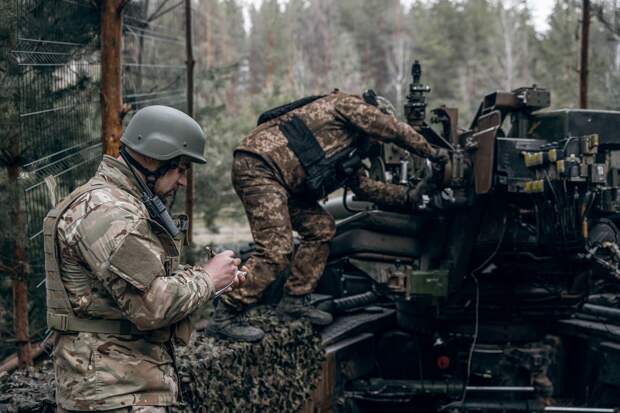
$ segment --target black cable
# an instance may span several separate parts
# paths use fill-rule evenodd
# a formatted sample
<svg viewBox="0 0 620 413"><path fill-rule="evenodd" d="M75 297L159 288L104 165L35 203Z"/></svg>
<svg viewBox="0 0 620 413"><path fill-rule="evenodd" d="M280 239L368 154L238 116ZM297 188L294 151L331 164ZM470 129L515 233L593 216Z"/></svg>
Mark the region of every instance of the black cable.
<svg viewBox="0 0 620 413"><path fill-rule="evenodd" d="M146 169L127 153L124 147L120 151L120 155L123 159L130 170L142 192L143 192L149 196L154 196L151 190L147 184L143 182L140 178L136 173L134 167L140 165L138 168L142 168Z"/></svg>
<svg viewBox="0 0 620 413"><path fill-rule="evenodd" d="M120 155L123 159L130 170L136 181L136 182L142 193L142 198L141 200L145 206L151 218L157 222L174 238L178 235L180 231L165 205L158 196L154 194L151 190L136 173L130 161L131 157L124 148L121 148Z"/></svg>
<svg viewBox="0 0 620 413"><path fill-rule="evenodd" d="M560 222L560 232L562 240L562 245L563 253L567 248L567 238L565 230L565 224L563 204L560 199L557 193L553 184L550 179L548 174L546 170L542 172L544 172L544 176L549 186L555 201L554 209L557 215Z"/></svg>
<svg viewBox="0 0 620 413"><path fill-rule="evenodd" d="M471 365L475 348L477 343L479 328L479 311L480 293L479 282L475 274L477 272L486 267L497 254L501 246L506 232L507 222L507 215L504 215L502 230L497 246L488 258L483 261L483 263L471 271L470 275L474 281L476 289L475 290L475 307L474 311L475 315L473 338L468 357L467 364L467 370L466 379L464 384L462 397L460 402L464 403L466 398L468 385L469 385L471 373Z"/></svg>

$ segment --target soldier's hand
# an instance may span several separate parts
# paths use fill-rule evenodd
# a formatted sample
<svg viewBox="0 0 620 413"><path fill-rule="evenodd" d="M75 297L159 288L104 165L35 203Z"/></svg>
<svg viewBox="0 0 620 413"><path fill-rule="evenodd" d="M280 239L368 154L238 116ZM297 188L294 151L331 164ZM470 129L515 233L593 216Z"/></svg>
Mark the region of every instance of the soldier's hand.
<svg viewBox="0 0 620 413"><path fill-rule="evenodd" d="M236 273L236 278L235 282L231 288L237 288L241 286L245 283L247 276L248 272L248 268L246 266L242 266L240 270Z"/></svg>
<svg viewBox="0 0 620 413"><path fill-rule="evenodd" d="M238 274L239 270L238 267L241 263L241 259L234 257L234 252L230 250L226 250L216 255L211 259L208 262L204 267L205 270L213 279L215 290L218 291L230 285L232 287L239 283L240 278Z"/></svg>
<svg viewBox="0 0 620 413"><path fill-rule="evenodd" d="M422 200L422 196L429 190L429 177L426 177L416 184L416 186L410 189L407 193L407 197L410 207L414 209L418 207L418 206Z"/></svg>

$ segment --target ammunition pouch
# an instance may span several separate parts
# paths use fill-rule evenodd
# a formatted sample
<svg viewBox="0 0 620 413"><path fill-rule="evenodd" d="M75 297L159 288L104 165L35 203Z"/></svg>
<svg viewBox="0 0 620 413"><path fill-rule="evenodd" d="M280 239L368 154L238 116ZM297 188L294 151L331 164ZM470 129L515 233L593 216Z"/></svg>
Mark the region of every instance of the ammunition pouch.
<svg viewBox="0 0 620 413"><path fill-rule="evenodd" d="M323 198L335 190L343 186L350 177L354 175L361 165L362 158L355 147L347 149L327 158L324 151L319 144L314 134L299 117L295 116L290 121L282 123L278 126L287 139L289 148L293 151L300 161L305 173L305 186L307 197L315 200Z"/></svg>

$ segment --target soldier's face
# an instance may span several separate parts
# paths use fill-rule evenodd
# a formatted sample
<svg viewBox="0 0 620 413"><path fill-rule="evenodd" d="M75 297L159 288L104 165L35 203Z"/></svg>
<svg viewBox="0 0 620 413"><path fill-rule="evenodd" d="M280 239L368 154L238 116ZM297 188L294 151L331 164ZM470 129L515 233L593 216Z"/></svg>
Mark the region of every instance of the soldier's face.
<svg viewBox="0 0 620 413"><path fill-rule="evenodd" d="M178 167L169 170L156 181L154 189L156 194L161 197L165 197L170 195L180 187L185 187L187 184L187 171L189 167L189 162L185 161L181 161Z"/></svg>

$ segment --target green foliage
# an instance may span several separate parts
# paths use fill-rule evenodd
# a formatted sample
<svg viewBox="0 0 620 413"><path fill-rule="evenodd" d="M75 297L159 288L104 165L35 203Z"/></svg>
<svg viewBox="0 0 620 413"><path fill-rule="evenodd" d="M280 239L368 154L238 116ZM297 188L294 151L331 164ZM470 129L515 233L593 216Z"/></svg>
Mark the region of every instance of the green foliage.
<svg viewBox="0 0 620 413"><path fill-rule="evenodd" d="M536 33L531 12L526 2L519 0L416 0L408 11L398 0L344 0L336 2L327 0L266 0L257 8L249 6L251 29L246 35L242 28L241 2L237 0L208 0L202 10L207 16L207 30L196 38L197 49L205 52L197 60L203 71L197 78L199 118L209 133L209 151L210 165L199 172L199 206L209 227L213 227L219 211L239 213L239 205L230 186L230 167L233 149L252 128L258 114L276 104L311 94L327 93L335 87L354 94L370 87L391 99L400 110L409 88L411 63L417 58L423 65L423 81L433 88L429 98L429 109L443 104L459 109L460 126L467 127L483 96L496 90L509 90L534 84L551 89L553 107L576 107L578 103L578 76L581 3L576 0L556 0L547 32ZM620 30L612 32L593 17L590 34L590 107L616 109L620 108ZM612 17L616 10L611 2L604 2L606 13Z"/></svg>
<svg viewBox="0 0 620 413"><path fill-rule="evenodd" d="M407 11L398 0L342 0L337 2L326 0L264 0L258 9L251 5L249 13L251 28L246 36L242 29L241 2L237 0L208 0L201 10L206 15L208 31L196 39L198 50L205 51L197 60L203 71L197 78L199 116L209 133L209 166L199 174L198 209L203 211L207 225L213 228L220 210L239 212L239 205L231 188L229 172L233 149L252 128L259 113L277 104L311 94L327 93L335 87L354 94L370 87L391 99L400 111L408 91L411 63L417 58L423 65L423 81L434 89L429 96L429 109L443 104L459 109L460 126L467 127L483 96L496 90L510 90L535 83L552 91L552 107L576 107L578 102L578 84L580 4L577 0L557 0L549 19L549 31L536 33L531 12L526 2L518 0L417 0ZM620 34L611 32L593 18L591 27L590 107L616 109L620 108ZM613 17L615 10L613 4L604 1L606 14Z"/></svg>
<svg viewBox="0 0 620 413"><path fill-rule="evenodd" d="M553 104L563 107L578 107L579 33L579 24L580 12L575 0L566 1L562 0L556 0L549 19L550 29L542 38L538 46L540 59L536 74L539 79L539 85L546 87L551 91Z"/></svg>
<svg viewBox="0 0 620 413"><path fill-rule="evenodd" d="M231 113L227 108L226 104L216 99L209 105L204 105L196 114L196 118L206 131L207 139L206 157L208 161L207 166L199 166L195 169L196 179L196 190L195 207L198 212L202 214L206 227L217 231L217 220L224 214L238 218L243 216L242 206L232 188L230 175L234 149L240 141L256 124L256 120L261 113L268 108L277 106L291 100L293 95L275 95L255 96L241 102L235 111ZM223 86L216 81L217 75L212 82L209 90L216 91Z"/></svg>
<svg viewBox="0 0 620 413"><path fill-rule="evenodd" d="M11 278L26 278L29 288L29 308L30 332L34 339L41 339L45 330L45 289L34 287L44 278L42 245L28 239L40 230L43 217L51 205L45 185L35 186L47 175L58 174L58 192L62 196L93 172L76 162L83 160L78 152L72 162L56 162L69 153L53 156L60 151L93 140L93 131L88 128L94 119L93 98L98 93L98 86L89 62L97 45L99 18L99 8L87 2L68 3L60 0L40 1L11 0L0 2L0 160L0 202L6 206L0 213L0 273L7 275L0 280L0 358L13 349L8 338L12 336L11 289ZM16 261L15 252L19 247L27 252L28 262L22 271L15 271L22 266ZM27 164L44 157L35 167ZM72 173L60 174L63 167ZM15 216L22 216L19 226Z"/></svg>

